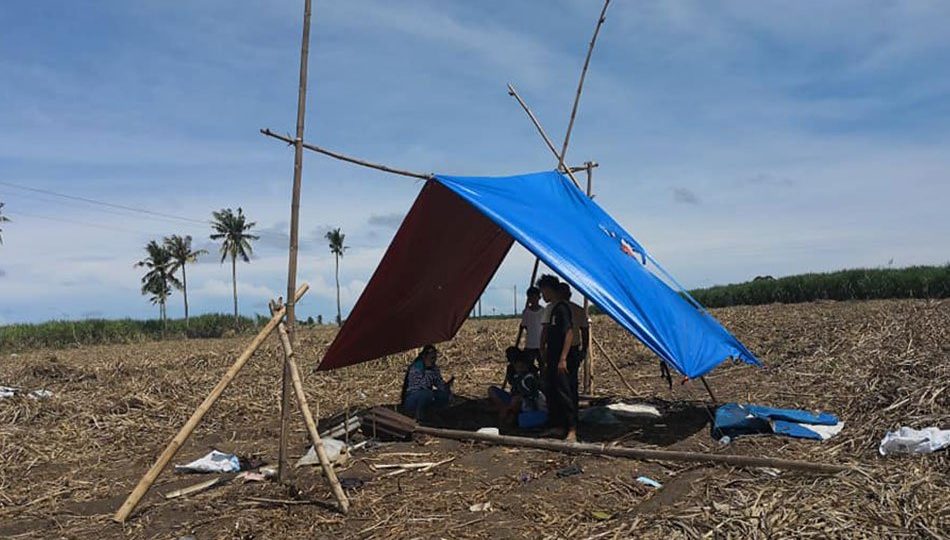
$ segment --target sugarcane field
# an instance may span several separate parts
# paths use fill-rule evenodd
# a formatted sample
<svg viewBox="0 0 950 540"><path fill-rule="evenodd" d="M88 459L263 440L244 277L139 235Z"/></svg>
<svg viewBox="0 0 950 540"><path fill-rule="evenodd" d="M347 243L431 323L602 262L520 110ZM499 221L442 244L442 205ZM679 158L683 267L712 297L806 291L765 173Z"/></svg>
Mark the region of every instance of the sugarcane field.
<svg viewBox="0 0 950 540"><path fill-rule="evenodd" d="M950 181L950 3L804 2L794 4L569 0L547 2L322 0L85 3L11 1L0 13L0 119L0 471L0 539L489 539L950 538Z"/></svg>
<svg viewBox="0 0 950 540"><path fill-rule="evenodd" d="M541 538L546 529L563 538L778 537L942 537L950 511L948 453L885 459L878 452L883 432L906 421L924 424L947 422L950 376L950 305L945 301L869 301L730 308L713 312L764 356L768 369L731 365L709 377L722 399L834 410L846 424L839 436L824 442L747 436L722 445L713 438L703 405L704 391L693 382L668 388L649 352L614 324L594 318L605 349L612 354L637 394L625 389L605 363L596 364L597 397L586 411L621 402L654 405L661 416L580 423L580 438L610 445L779 458L840 465L846 470L835 474L706 463L629 459L501 446L418 435L409 440L384 440L366 422L341 439L356 447L336 470L351 504L345 517L331 509L332 496L316 465L296 467L292 486L222 474L222 484L192 495L166 499L168 493L206 480L205 475L167 474L158 480L140 515L123 528L112 522L112 514L179 425L185 421L243 345L241 338L30 351L4 361L0 376L24 388L49 388L53 398L0 400L2 416L0 537L200 538ZM186 463L214 449L239 455L242 462L275 464L280 420L272 412L280 397L279 344L273 338L259 350L260 361L249 365L180 451L176 462ZM347 414L359 418L375 406L394 408L400 391L401 374L411 355L395 355L377 363L310 374L334 334L332 330L301 331L299 359L322 426ZM504 365L492 361L516 327L511 321L471 321L443 348L442 369L458 376L458 399L434 425L473 430L496 423L483 404L485 388L503 379ZM289 449L292 464L311 446L299 414L293 413ZM638 476L656 480L660 489L636 482ZM439 464L424 472L412 464Z"/></svg>

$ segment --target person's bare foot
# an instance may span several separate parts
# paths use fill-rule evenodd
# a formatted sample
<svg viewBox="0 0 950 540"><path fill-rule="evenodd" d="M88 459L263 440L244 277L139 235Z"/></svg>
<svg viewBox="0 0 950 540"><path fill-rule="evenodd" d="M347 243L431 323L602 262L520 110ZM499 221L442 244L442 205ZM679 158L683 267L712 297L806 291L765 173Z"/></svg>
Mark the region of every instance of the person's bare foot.
<svg viewBox="0 0 950 540"><path fill-rule="evenodd" d="M576 430L570 429L572 430L569 430L564 438L566 442L576 443L577 439Z"/></svg>

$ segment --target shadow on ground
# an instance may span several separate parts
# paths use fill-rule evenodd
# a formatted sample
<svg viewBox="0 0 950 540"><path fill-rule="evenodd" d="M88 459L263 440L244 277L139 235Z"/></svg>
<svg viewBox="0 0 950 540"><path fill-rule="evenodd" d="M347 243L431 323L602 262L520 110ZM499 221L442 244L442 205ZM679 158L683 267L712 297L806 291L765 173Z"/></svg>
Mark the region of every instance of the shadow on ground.
<svg viewBox="0 0 950 540"><path fill-rule="evenodd" d="M578 433L583 442L634 442L663 447L672 445L688 438L708 426L713 410L707 409L705 405L694 402L655 400L636 402L654 406L661 416L622 416L611 412L605 405L616 400L601 398L585 407L582 403ZM499 426L498 417L488 400L456 396L449 407L435 412L423 420L423 424L433 427L459 430L474 431L484 427L499 427L502 434L532 437L538 437L543 430L523 430Z"/></svg>

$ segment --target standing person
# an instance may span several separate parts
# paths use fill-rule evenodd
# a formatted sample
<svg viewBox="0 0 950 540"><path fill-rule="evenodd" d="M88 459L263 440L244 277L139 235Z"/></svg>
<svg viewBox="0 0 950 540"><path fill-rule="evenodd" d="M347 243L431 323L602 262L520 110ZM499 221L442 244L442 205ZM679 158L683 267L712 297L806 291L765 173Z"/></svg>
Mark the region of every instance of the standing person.
<svg viewBox="0 0 950 540"><path fill-rule="evenodd" d="M564 282L559 283L559 289L563 300L568 303L572 311L573 321L573 327L575 334L575 338L572 348L576 349L576 353L581 364L586 358L590 347L590 322L589 313L581 306L576 303L571 301L572 293L569 283Z"/></svg>
<svg viewBox="0 0 950 540"><path fill-rule="evenodd" d="M528 356L532 364L540 361L540 349L541 343L542 321L544 310L540 305L541 292L536 286L532 286L527 290L526 297L526 306L522 314L521 327L525 333L525 342L524 351Z"/></svg>
<svg viewBox="0 0 950 540"><path fill-rule="evenodd" d="M436 364L438 353L436 347L430 344L425 346L407 369L404 381L402 396L403 410L418 420L422 419L431 408L442 408L447 406L451 397L451 387L454 381L454 376L447 381L442 378L440 370Z"/></svg>
<svg viewBox="0 0 950 540"><path fill-rule="evenodd" d="M578 417L577 402L575 395L578 363L571 353L574 336L572 310L562 296L558 278L544 274L538 282L538 286L546 303L551 304L550 319L545 329L542 347L545 365L545 374L550 423L552 428L548 434L561 436L570 442L577 442L576 430Z"/></svg>

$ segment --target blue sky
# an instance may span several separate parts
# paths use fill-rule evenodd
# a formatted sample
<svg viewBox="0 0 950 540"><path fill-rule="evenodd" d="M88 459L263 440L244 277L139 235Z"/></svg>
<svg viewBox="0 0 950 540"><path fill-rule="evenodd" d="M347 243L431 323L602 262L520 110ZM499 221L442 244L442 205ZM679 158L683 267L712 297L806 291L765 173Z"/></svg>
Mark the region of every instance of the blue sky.
<svg viewBox="0 0 950 540"><path fill-rule="evenodd" d="M596 160L595 187L600 203L688 287L740 281L762 274L781 275L846 267L945 263L948 259L950 180L950 4L938 1L730 2L614 0L596 50L567 161ZM261 127L294 130L302 1L40 2L13 0L0 13L0 198L13 222L4 225L0 254L0 323L56 318L153 316L158 312L138 293L140 270L133 268L147 240L174 233L192 235L212 253L189 271L193 312L230 310L230 271L219 263L206 226L194 221L175 221L29 192L8 184L49 190L203 221L217 208L242 206L263 232L253 263L238 268L242 313L264 312L266 300L284 289L292 150L257 133ZM555 164L504 85L513 82L555 139L562 139L579 71L601 1L498 2L353 0L315 2L307 122L308 141L406 169L465 175L498 175L549 169ZM361 169L309 153L304 164L301 277L315 286L300 311L329 317L333 311L333 266L321 234L330 226L342 226L351 247L342 264L344 310L354 303L420 186L418 182ZM517 247L486 293L483 310L512 310L512 285L524 289L532 259ZM180 294L170 300L170 316L181 314Z"/></svg>

